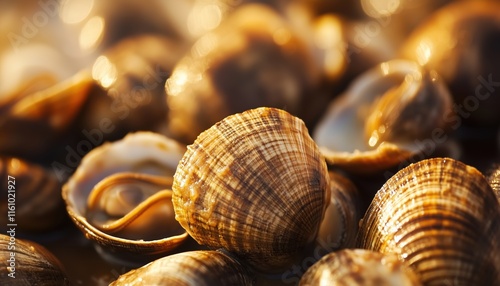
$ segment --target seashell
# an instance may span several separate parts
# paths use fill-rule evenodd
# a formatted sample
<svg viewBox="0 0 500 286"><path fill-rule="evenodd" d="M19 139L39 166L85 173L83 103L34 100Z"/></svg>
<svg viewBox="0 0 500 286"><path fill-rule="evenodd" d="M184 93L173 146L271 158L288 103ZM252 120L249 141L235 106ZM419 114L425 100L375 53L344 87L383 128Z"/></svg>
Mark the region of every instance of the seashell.
<svg viewBox="0 0 500 286"><path fill-rule="evenodd" d="M321 245L328 245L330 249L325 249L330 252L334 250L345 248L350 248L355 246L359 222L362 215L361 210L359 193L356 187L348 178L336 172L329 171L330 183L330 202L326 209L325 214L320 226L316 240Z"/></svg>
<svg viewBox="0 0 500 286"><path fill-rule="evenodd" d="M110 284L115 286L124 285L195 285L254 285L252 276L245 266L237 260L224 252L218 251L199 251L183 252L158 259L140 268L128 272L122 275L115 281Z"/></svg>
<svg viewBox="0 0 500 286"><path fill-rule="evenodd" d="M174 213L171 204L171 181L178 163L185 151L185 147L166 137L150 132L137 132L128 135L120 141L105 144L94 149L85 156L75 172L63 187L62 194L70 217L87 238L95 242L98 250L106 259L123 264L147 262L177 248L188 236L174 219Z"/></svg>
<svg viewBox="0 0 500 286"><path fill-rule="evenodd" d="M193 143L197 135L228 115L263 106L282 108L286 107L289 112L307 120L306 116L317 116L317 112L312 112L319 102L317 97L311 98L311 94L315 95L321 78L321 72L309 47L302 37L285 18L268 7L257 4L248 4L236 9L218 28L202 37L196 42L188 55L179 61L171 76L166 82L165 86L169 110L169 129L173 137L185 142ZM307 114L302 115L300 110L308 110Z"/></svg>
<svg viewBox="0 0 500 286"><path fill-rule="evenodd" d="M8 235L0 234L0 258L6 267L0 267L0 283L3 285L71 285L71 284L59 260L50 252L42 246L33 242L15 237L16 233L15 230Z"/></svg>
<svg viewBox="0 0 500 286"><path fill-rule="evenodd" d="M496 165L490 172L488 175L488 181L492 189L495 193L500 203L500 165Z"/></svg>
<svg viewBox="0 0 500 286"><path fill-rule="evenodd" d="M0 143L0 154L11 156L15 156L33 158L51 150L52 146L58 144L58 137L66 132L86 101L90 91L94 83L89 73L85 71L81 71L68 79L58 83L48 88L23 96L16 96L3 106L4 110L0 114L0 135L3 139ZM35 147L25 142L37 142Z"/></svg>
<svg viewBox="0 0 500 286"><path fill-rule="evenodd" d="M421 285L416 274L393 254L384 254L363 249L345 249L337 252L330 253L325 256L308 269L301 279L299 285L303 286L324 285L364 285L384 285L401 286L406 285L410 286L415 285Z"/></svg>
<svg viewBox="0 0 500 286"><path fill-rule="evenodd" d="M456 104L457 116L449 120L457 127L463 124L478 126L497 126L500 122L500 116L496 107L500 105L499 73L500 59L498 52L500 45L500 13L499 15L500 5L497 1L456 1L436 11L411 34L401 49L401 55L406 58L414 60L430 69L434 69L442 76L443 80L448 86Z"/></svg>
<svg viewBox="0 0 500 286"><path fill-rule="evenodd" d="M326 207L329 202L329 180L325 162L317 147L310 137L304 124L301 120L282 110L271 108L257 108L227 117L199 135L195 142L189 146L174 175L173 192L173 201L176 218L183 227L199 244L214 248L224 248L243 258L254 267L269 273L282 267L286 267L307 244L314 241Z"/></svg>
<svg viewBox="0 0 500 286"><path fill-rule="evenodd" d="M17 158L12 158L0 157L0 172L2 185L5 186L1 191L3 199L0 204L0 210L5 216L0 217L1 229L7 226L7 213L11 211L15 214L16 229L18 233L24 232L25 233L44 232L52 230L66 222L67 218L60 192L62 184L53 173L39 165ZM15 182L13 191L8 191L7 185L11 185L7 181L9 176L15 178L8 181ZM15 209L11 210L12 205Z"/></svg>
<svg viewBox="0 0 500 286"><path fill-rule="evenodd" d="M340 96L331 102L327 112L320 121L314 130L313 137L328 163L353 172L367 173L380 171L396 165L416 154L426 151L425 155L429 156L429 150L423 150L426 146L421 141L428 139L433 141L434 150L438 143L442 142L448 127L445 115L452 112L451 107L452 101L446 87L440 80L436 73L425 70L412 61L392 60L381 64L363 74Z"/></svg>
<svg viewBox="0 0 500 286"><path fill-rule="evenodd" d="M106 49L92 64L92 76L106 95L96 94L92 97L84 115L81 120L86 129L98 127L102 118L109 118L113 123L115 127L114 133L126 133L131 130L154 130L167 119L168 110L164 93L164 85L166 80L170 75L175 64L187 50L185 43L176 41L160 35L144 34L127 38Z"/></svg>
<svg viewBox="0 0 500 286"><path fill-rule="evenodd" d="M413 164L401 170L387 181L376 194L361 223L358 239L359 246L384 253L394 253L416 272L424 285L497 285L500 281L499 245L500 237L499 205L492 190L484 176L476 169L450 158L433 158Z"/></svg>

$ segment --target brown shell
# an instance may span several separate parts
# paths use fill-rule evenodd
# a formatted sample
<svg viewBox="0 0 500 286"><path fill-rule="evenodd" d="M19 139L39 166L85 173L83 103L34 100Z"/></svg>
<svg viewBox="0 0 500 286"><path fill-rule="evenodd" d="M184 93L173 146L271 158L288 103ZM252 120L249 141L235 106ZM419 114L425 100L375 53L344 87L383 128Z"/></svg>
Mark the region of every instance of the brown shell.
<svg viewBox="0 0 500 286"><path fill-rule="evenodd" d="M258 108L227 117L198 136L195 142L190 146L180 162L174 177L173 190L173 201L177 220L198 243L214 248L224 248L246 259L254 266L267 271L272 271L289 263L291 258L308 243L314 240L326 206L329 202L329 180L325 162L316 145L309 135L303 121L282 110L271 108Z"/></svg>
<svg viewBox="0 0 500 286"><path fill-rule="evenodd" d="M413 60L430 69L436 70L447 84L455 101L460 117L452 117L448 120L458 127L463 123L483 126L498 126L500 122L500 114L497 107L500 106L500 90L499 86L500 60L500 12L500 3L496 1L452 1L454 2L436 11L422 23L409 36L401 50L401 56Z"/></svg>
<svg viewBox="0 0 500 286"><path fill-rule="evenodd" d="M169 110L169 129L174 137L190 144L195 140L197 135L225 117L249 109L264 106L283 108L295 115L304 118L299 112L317 107L317 95L314 91L320 80L320 72L307 45L288 22L280 15L267 6L258 4L249 4L237 9L214 31L203 36L194 45L190 53L180 60L165 85Z"/></svg>
<svg viewBox="0 0 500 286"><path fill-rule="evenodd" d="M174 214L172 210L170 185L174 171L186 148L170 139L161 135L149 132L136 132L128 135L121 140L111 143L107 143L89 152L83 159L77 170L63 187L62 195L71 218L88 239L96 243L96 247L106 259L125 264L142 264L167 253L180 246L187 237L187 233L182 229L174 219ZM104 211L100 208L100 204L112 204L106 199L124 200L133 204L127 207L128 212L118 214ZM117 192L115 195L104 195L108 192ZM116 208L125 208L124 204ZM113 202L118 205L123 202ZM130 194L130 190L136 194Z"/></svg>
<svg viewBox="0 0 500 286"><path fill-rule="evenodd" d="M320 246L328 246L329 249L324 249L330 252L338 249L354 247L356 243L356 238L361 217L362 217L359 193L355 185L346 177L336 172L331 171L329 172L331 191L330 202L327 208L316 239Z"/></svg>
<svg viewBox="0 0 500 286"><path fill-rule="evenodd" d="M394 253L416 271L424 285L496 285L500 283L499 242L499 205L492 190L483 175L476 169L449 158L433 158L413 164L401 170L385 183L375 196L362 221L358 238L359 246L384 253Z"/></svg>
<svg viewBox="0 0 500 286"><path fill-rule="evenodd" d="M382 285L389 286L416 286L421 285L416 274L393 254L387 254L361 249L345 249L337 252L333 252L325 256L308 269L301 278L299 285L303 286L326 285L349 286L378 286Z"/></svg>
<svg viewBox="0 0 500 286"><path fill-rule="evenodd" d="M15 198L15 217L18 232L42 232L52 230L68 220L66 214L63 201L60 194L62 183L56 178L55 174L39 165L17 158L6 158L0 157L0 181L4 187L1 191L3 199L0 202L0 210L5 216L0 217L1 229L5 227L7 223L8 202ZM14 178L11 183L15 190L8 195L8 177L10 176Z"/></svg>
<svg viewBox="0 0 500 286"><path fill-rule="evenodd" d="M222 252L216 251L190 251L176 254L161 258L150 263L140 268L128 272L122 275L115 281L110 284L114 286L125 285L198 285L202 286L219 285L223 286L226 285L254 285L251 274L244 266L234 258Z"/></svg>
<svg viewBox="0 0 500 286"><path fill-rule="evenodd" d="M4 266L0 268L0 284L5 285L71 285L71 284L59 260L50 252L42 246L30 241L15 237L15 229L12 237L9 232L8 235L0 234L0 258ZM14 259L14 269L10 268L13 266L9 259Z"/></svg>
<svg viewBox="0 0 500 286"><path fill-rule="evenodd" d="M437 74L422 68L414 62L403 60L392 60L380 64L359 76L342 95L331 102L329 108L314 130L313 137L328 163L356 173L371 173L385 170L402 162L414 155L423 152L426 145L419 141L431 138L438 143L445 136L449 124L443 115L452 114L452 100L446 87Z"/></svg>
<svg viewBox="0 0 500 286"><path fill-rule="evenodd" d="M493 169L488 175L488 181L491 187L495 193L500 203L500 165L496 165Z"/></svg>

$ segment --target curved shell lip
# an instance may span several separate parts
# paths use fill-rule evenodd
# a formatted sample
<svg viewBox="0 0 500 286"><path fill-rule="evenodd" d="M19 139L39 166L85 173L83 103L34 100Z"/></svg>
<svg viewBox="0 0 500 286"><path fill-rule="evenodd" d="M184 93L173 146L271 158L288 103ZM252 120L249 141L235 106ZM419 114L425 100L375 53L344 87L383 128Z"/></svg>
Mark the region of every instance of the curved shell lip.
<svg viewBox="0 0 500 286"><path fill-rule="evenodd" d="M390 89L404 82L410 82L403 97L407 98L415 96L423 80L423 69L416 62L400 59L395 59L390 61L382 63L363 74L350 85L344 93L330 103L330 106L314 130L313 137L329 165L338 166L348 171L356 173L373 173L387 169L396 165L423 151L424 147L405 139L383 141L372 147L365 133L366 124L366 118L370 115L371 109L378 99ZM435 78L437 74L433 73L430 77ZM411 75L411 82L407 79Z"/></svg>
<svg viewBox="0 0 500 286"><path fill-rule="evenodd" d="M87 199L94 185L107 176L127 170L135 171L123 166L128 159L132 161L142 159L171 167L174 171L184 151L185 147L173 140L151 132L136 132L125 136L122 140L111 143L106 143L90 152L83 158L79 167L62 188L62 195L69 216L86 237L100 245L104 246L103 250L110 253L127 253L143 257L169 252L186 240L188 236L187 232L165 238L152 240L140 240L128 239L111 235L100 230L91 224L85 216ZM126 150L128 144L139 144L142 148L140 156ZM155 156L153 148L176 152L170 156ZM107 160L105 156L116 154L122 156L112 160ZM101 172L99 177L86 172ZM83 196L84 200L78 200L78 196ZM132 158L124 158L125 154Z"/></svg>

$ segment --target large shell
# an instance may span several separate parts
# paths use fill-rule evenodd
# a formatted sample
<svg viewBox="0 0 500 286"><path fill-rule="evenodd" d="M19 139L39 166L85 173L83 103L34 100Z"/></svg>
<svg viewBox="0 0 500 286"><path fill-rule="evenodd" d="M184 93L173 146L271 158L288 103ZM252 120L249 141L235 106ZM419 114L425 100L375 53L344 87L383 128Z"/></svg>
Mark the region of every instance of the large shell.
<svg viewBox="0 0 500 286"><path fill-rule="evenodd" d="M411 34L402 48L401 55L438 72L449 87L456 104L458 116L449 119L454 125L459 126L463 123L488 126L500 124L500 114L497 108L500 104L500 90L499 86L500 76L500 56L498 52L500 45L500 4L496 1L453 1L455 2L436 11Z"/></svg>
<svg viewBox="0 0 500 286"><path fill-rule="evenodd" d="M438 144L444 140L448 124L444 115L452 114L451 106L452 100L445 85L439 79L439 75L421 68L414 62L402 60L393 60L381 64L362 75L351 85L345 93L331 103L329 109L317 126L312 136L329 163L354 172L377 172L396 165L420 152L424 152L426 156L430 156ZM431 149L424 142L428 140L432 141Z"/></svg>
<svg viewBox="0 0 500 286"><path fill-rule="evenodd" d="M234 258L220 251L190 251L171 255L154 261L138 269L133 270L120 276L117 280L110 284L115 286L124 285L190 285L194 286L227 285L253 285L253 280L251 275L244 265L243 265Z"/></svg>
<svg viewBox="0 0 500 286"><path fill-rule="evenodd" d="M397 255L391 254L384 254L377 252L361 249L348 249L335 252L333 252L325 256L307 270L301 279L299 285L304 286L323 285L352 286L356 285L365 286L377 286L381 285L390 286L416 286L421 285L417 275L408 267L398 259Z"/></svg>
<svg viewBox="0 0 500 286"><path fill-rule="evenodd" d="M485 177L476 169L449 158L436 158L421 161L403 169L386 182L376 195L363 219L359 234L359 246L384 253L394 253L416 271L424 285L496 285L500 284L499 241L499 205Z"/></svg>
<svg viewBox="0 0 500 286"><path fill-rule="evenodd" d="M198 243L214 248L222 247L248 260L253 266L270 272L290 263L291 258L308 243L314 240L326 206L329 202L329 180L325 162L317 147L308 134L304 123L299 119L282 110L271 108L258 108L227 117L201 134L193 144L189 146L175 173L173 188L173 201L177 220Z"/></svg>
<svg viewBox="0 0 500 286"><path fill-rule="evenodd" d="M15 231L6 234L0 234L0 258L4 266L0 268L0 285L71 285L69 280L61 264L55 256L42 246L27 240L16 238L16 229Z"/></svg>
<svg viewBox="0 0 500 286"><path fill-rule="evenodd" d="M306 43L296 32L291 24L271 9L263 5L253 4L243 6L237 10L213 32L206 34L195 43L190 53L179 62L165 85L169 110L169 128L175 138L191 143L195 140L197 135L228 115L263 106L286 108L289 112L302 118L301 111L317 107L318 99L315 91L320 79L320 72ZM322 101L319 108L323 109ZM344 59L339 56L339 61Z"/></svg>
<svg viewBox="0 0 500 286"><path fill-rule="evenodd" d="M52 172L36 164L28 162L18 158L6 158L0 157L0 181L4 187L0 192L2 195L2 199L0 203L0 210L5 216L0 217L1 230L7 225L7 213L14 205L15 220L18 232L42 232L52 230L67 220L63 201L60 194L62 184ZM11 184L6 183L9 176L15 178L9 181L13 182L14 191L8 192L7 186ZM9 202L15 202L10 205Z"/></svg>
<svg viewBox="0 0 500 286"><path fill-rule="evenodd" d="M170 198L171 194L169 190L173 174L182 155L185 151L185 147L166 137L148 132L139 132L128 135L120 141L105 144L93 150L84 157L79 167L63 188L63 195L70 217L88 238L102 246L97 249L109 259L117 259L121 263L131 262L138 264L168 252L181 244L188 237L175 220Z"/></svg>

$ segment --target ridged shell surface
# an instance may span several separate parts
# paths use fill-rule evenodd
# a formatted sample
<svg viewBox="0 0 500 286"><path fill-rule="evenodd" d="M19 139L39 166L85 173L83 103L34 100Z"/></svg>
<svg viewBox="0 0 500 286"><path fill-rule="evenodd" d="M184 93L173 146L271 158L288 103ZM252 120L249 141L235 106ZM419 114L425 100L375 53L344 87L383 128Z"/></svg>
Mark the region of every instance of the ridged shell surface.
<svg viewBox="0 0 500 286"><path fill-rule="evenodd" d="M333 252L325 256L312 266L306 272L302 277L299 285L304 286L325 285L348 286L362 285L363 286L378 286L382 285L389 286L414 286L421 285L416 274L393 254L383 254L378 252L361 249L347 249L336 252Z"/></svg>
<svg viewBox="0 0 500 286"><path fill-rule="evenodd" d="M120 276L117 280L110 284L115 286L124 285L130 286L137 285L181 285L204 286L218 285L222 286L229 285L253 285L253 280L250 274L242 264L233 258L219 251L190 251L176 254L158 259L138 269L133 270Z"/></svg>
<svg viewBox="0 0 500 286"><path fill-rule="evenodd" d="M173 191L173 202L177 220L198 243L214 248L222 247L243 257L255 266L268 271L287 264L292 256L314 239L329 199L329 180L326 164L316 145L308 134L307 129L301 120L282 110L271 108L258 108L227 117L198 136L196 140L188 149L181 161L174 176Z"/></svg>
<svg viewBox="0 0 500 286"><path fill-rule="evenodd" d="M361 247L385 253L394 253L416 271L424 285L498 285L499 279L499 206L494 194L484 176L477 170L458 161L448 158L433 158L413 164L395 174L378 192L368 209L361 226L358 241Z"/></svg>

